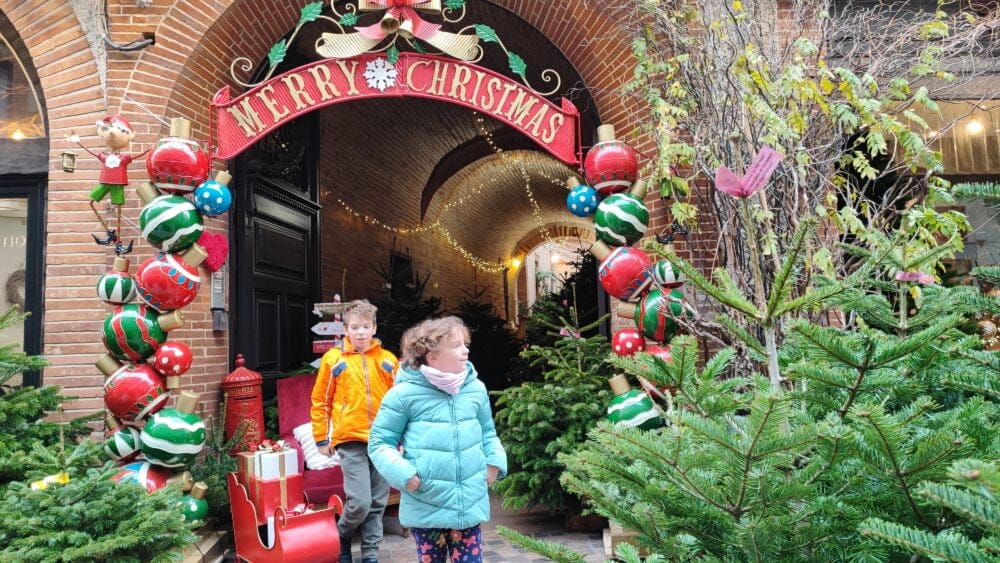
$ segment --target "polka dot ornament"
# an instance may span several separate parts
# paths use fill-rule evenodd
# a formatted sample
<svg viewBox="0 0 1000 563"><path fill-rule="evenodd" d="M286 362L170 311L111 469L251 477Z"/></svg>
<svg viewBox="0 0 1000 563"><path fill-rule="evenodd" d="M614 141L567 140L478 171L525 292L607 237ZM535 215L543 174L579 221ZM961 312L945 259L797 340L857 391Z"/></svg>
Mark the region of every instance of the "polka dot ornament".
<svg viewBox="0 0 1000 563"><path fill-rule="evenodd" d="M574 215L580 217L589 217L596 211L598 203L597 195L597 191L589 185L578 185L569 192L567 197L566 204L569 211Z"/></svg>
<svg viewBox="0 0 1000 563"><path fill-rule="evenodd" d="M230 208L232 201L232 194L225 182L219 181L222 179L228 180L228 174L221 171L215 180L208 180L203 183L195 190L194 199L195 205L202 214L209 216L217 216L223 214Z"/></svg>
<svg viewBox="0 0 1000 563"><path fill-rule="evenodd" d="M624 328L616 332L612 337L611 344L613 352L620 357L627 357L641 351L645 350L645 340L638 329L629 327L631 328Z"/></svg>
<svg viewBox="0 0 1000 563"><path fill-rule="evenodd" d="M193 353L187 345L177 341L167 341L162 344L155 354L154 363L155 370L164 376L180 376L189 370L193 363Z"/></svg>

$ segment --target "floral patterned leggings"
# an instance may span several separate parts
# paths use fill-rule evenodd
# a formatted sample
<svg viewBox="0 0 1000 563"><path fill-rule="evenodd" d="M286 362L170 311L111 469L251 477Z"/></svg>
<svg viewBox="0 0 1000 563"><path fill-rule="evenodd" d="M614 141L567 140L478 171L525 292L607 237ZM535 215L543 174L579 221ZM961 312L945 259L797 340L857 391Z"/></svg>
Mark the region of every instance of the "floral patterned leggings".
<svg viewBox="0 0 1000 563"><path fill-rule="evenodd" d="M483 563L482 546L482 535L480 525L461 530L437 528L411 528L411 532L417 546L418 562L423 563L445 563L450 561L464 563Z"/></svg>

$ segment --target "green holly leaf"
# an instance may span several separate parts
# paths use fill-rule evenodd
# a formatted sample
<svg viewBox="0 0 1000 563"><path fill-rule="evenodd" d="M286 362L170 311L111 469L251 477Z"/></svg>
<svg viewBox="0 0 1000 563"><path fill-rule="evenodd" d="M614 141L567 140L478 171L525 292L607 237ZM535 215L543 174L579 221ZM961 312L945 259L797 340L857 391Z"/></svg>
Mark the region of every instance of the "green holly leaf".
<svg viewBox="0 0 1000 563"><path fill-rule="evenodd" d="M298 24L299 25L310 22L315 21L322 11L323 7L323 2L312 2L302 7L300 18Z"/></svg>
<svg viewBox="0 0 1000 563"><path fill-rule="evenodd" d="M359 18L356 13L345 13L340 19L338 23L344 26L349 27L353 27L357 22Z"/></svg>
<svg viewBox="0 0 1000 563"><path fill-rule="evenodd" d="M271 68L275 67L283 61L286 55L287 49L284 38L273 46L268 53L268 58Z"/></svg>
<svg viewBox="0 0 1000 563"><path fill-rule="evenodd" d="M454 10L461 9L464 5L464 0L445 0L444 5L445 9Z"/></svg>
<svg viewBox="0 0 1000 563"><path fill-rule="evenodd" d="M518 54L511 52L508 55L508 64L511 71L518 75L523 79L526 77L526 63Z"/></svg>
<svg viewBox="0 0 1000 563"><path fill-rule="evenodd" d="M499 39L495 30L491 27L484 24L474 24L474 28L477 35L481 40L487 43L494 42L499 43Z"/></svg>
<svg viewBox="0 0 1000 563"><path fill-rule="evenodd" d="M415 51L422 54L427 52L427 50L423 43L418 40L415 39L411 40L411 44Z"/></svg>
<svg viewBox="0 0 1000 563"><path fill-rule="evenodd" d="M386 53L386 58L390 64L395 65L399 58L400 54L399 50L394 45L388 49Z"/></svg>

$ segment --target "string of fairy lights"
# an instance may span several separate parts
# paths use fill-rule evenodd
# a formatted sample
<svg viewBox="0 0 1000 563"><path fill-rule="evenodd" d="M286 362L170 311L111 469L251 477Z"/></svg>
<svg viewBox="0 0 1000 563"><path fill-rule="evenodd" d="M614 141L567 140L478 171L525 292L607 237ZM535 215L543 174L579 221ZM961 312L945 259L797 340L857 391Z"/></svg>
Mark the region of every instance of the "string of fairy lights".
<svg viewBox="0 0 1000 563"><path fill-rule="evenodd" d="M372 216L357 210L338 197L333 198L347 213L369 225L378 227L393 233L404 236L432 232L439 236L477 270L492 273L499 273L509 268L507 264L481 258L474 255L459 243L447 228L443 225L442 220L451 210L464 205L498 183L501 177L496 176L468 191L460 197L449 202L441 208L438 219L427 225L412 227L402 227L390 225ZM528 172L522 155L512 155L496 145L491 132L486 128L484 116L475 111L475 122L478 130L494 153L500 158L505 165L516 168L524 181L524 190L545 245L550 247L557 246L542 218L541 209L531 187L531 176ZM565 182L552 177L539 169L537 173L545 179L568 190Z"/></svg>

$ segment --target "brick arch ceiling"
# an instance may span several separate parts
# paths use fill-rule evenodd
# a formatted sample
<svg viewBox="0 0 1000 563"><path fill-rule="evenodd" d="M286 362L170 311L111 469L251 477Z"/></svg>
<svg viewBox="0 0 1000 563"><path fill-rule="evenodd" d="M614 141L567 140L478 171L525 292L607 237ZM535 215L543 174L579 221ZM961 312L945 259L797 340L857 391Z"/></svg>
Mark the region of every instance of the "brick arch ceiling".
<svg viewBox="0 0 1000 563"><path fill-rule="evenodd" d="M577 224L568 224L557 222L555 223L550 223L545 226L551 239L573 239L585 242L593 243L596 239L596 234L592 225L584 226ZM520 240L514 247L511 256L522 256L526 255L539 246L547 242L546 238L541 232L537 231L531 233Z"/></svg>
<svg viewBox="0 0 1000 563"><path fill-rule="evenodd" d="M195 138L205 139L209 137L207 106L213 94L227 84L240 91L229 76L230 65L238 56L260 61L274 43L294 27L299 15L300 2L280 2L276 0L177 0L168 6L156 31L157 43L140 53L127 79L117 83L110 99L120 100L133 91L142 92L141 101L154 112L167 116L182 116L193 120ZM630 58L628 37L617 29L615 22L585 0L520 1L500 0L491 4L503 7L544 34L567 58L594 95L594 104L605 122L616 123L620 138L628 139L632 127L627 118L635 113L613 93L629 76L629 65L619 63ZM485 207L470 215L465 225L453 225L452 232L461 245L480 257L507 256L517 240L536 229L539 219L528 213L511 212L502 218L503 237L468 228L473 224L486 222ZM542 191L542 222L567 215L563 206L565 192ZM439 207L452 199L434 196ZM473 179L464 189L473 189L478 183ZM503 209L506 202L500 201L492 209ZM487 159L481 166L488 168L491 161Z"/></svg>
<svg viewBox="0 0 1000 563"><path fill-rule="evenodd" d="M50 142L50 170L55 168L61 151L70 146L63 140L71 131L90 128L101 117L107 113L107 109L97 67L93 54L75 13L68 2L53 2L49 0L2 0L0 8L18 32L31 57L31 61L39 78L44 99Z"/></svg>

